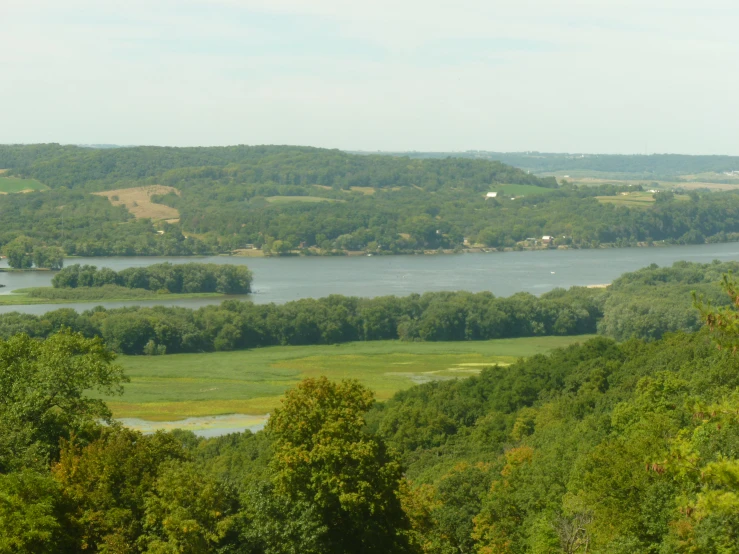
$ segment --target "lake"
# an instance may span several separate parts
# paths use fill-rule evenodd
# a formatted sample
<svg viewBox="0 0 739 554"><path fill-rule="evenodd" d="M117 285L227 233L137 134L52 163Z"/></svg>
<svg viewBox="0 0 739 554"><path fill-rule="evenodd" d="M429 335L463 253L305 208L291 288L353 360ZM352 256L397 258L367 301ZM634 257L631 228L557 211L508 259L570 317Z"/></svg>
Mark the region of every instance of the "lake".
<svg viewBox="0 0 739 554"><path fill-rule="evenodd" d="M302 298L316 298L334 294L368 297L440 291L490 291L497 296L506 296L523 291L538 294L560 287L609 283L621 274L641 268L653 263L664 266L679 260L701 262L739 260L739 243L643 248L532 251L449 255L255 258L219 256L209 257L108 257L67 259L67 265L74 263L89 264L118 270L168 261L172 263L201 262L246 265L254 272L253 294L246 297L256 303L281 303ZM147 301L0 306L0 314L14 311L38 314L62 307L70 307L81 311L99 305L111 308L129 305L174 305L193 308L221 302L221 299L171 299ZM0 273L0 294L7 294L16 289L50 285L53 272L26 272L22 273ZM6 261L2 260L0 267L6 267Z"/></svg>

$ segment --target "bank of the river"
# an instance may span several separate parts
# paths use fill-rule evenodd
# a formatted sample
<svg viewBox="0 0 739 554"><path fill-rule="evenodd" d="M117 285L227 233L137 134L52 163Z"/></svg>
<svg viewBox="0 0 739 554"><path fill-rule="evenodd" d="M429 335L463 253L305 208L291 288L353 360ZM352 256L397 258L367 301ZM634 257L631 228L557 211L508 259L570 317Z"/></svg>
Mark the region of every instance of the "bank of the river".
<svg viewBox="0 0 739 554"><path fill-rule="evenodd" d="M662 248L637 248L530 251L429 256L285 257L251 258L231 256L217 256L198 258L201 262L246 265L254 273L253 293L246 297L256 303L282 303L303 298L316 298L336 294L370 297L441 291L467 290L473 292L490 291L497 296L507 296L520 292L540 294L559 287L584 286L609 283L622 274L654 263L666 267L680 260L704 263L717 259L724 261L739 260L739 242L688 246L673 246ZM67 307L82 311L97 305L112 308L134 305L163 305L193 308L222 302L219 298L185 298L170 296L151 300L108 301L67 303ZM190 263L193 257L115 257L111 258L80 258L75 262L110 268L117 271L130 267L142 267L162 262ZM32 273L0 273L1 297L21 288L49 286L54 272L36 272ZM0 313L15 311L41 314L59 307L49 303L24 306L0 305Z"/></svg>
<svg viewBox="0 0 739 554"><path fill-rule="evenodd" d="M171 431L177 429L193 432L197 436L208 438L233 433L241 433L247 430L254 432L263 429L270 415L229 414L231 415L195 417L174 421L151 421L135 418L122 418L118 420L126 427L139 431L146 435L159 431Z"/></svg>
<svg viewBox="0 0 739 554"><path fill-rule="evenodd" d="M196 299L208 299L221 301L231 296L220 293L162 293L140 289L129 289L121 288L112 295L103 289L87 288L61 289L50 287L35 287L22 289L14 289L11 294L0 294L0 306L16 306L46 304L65 304L85 302L93 303L108 302L131 302L153 300L158 301Z"/></svg>

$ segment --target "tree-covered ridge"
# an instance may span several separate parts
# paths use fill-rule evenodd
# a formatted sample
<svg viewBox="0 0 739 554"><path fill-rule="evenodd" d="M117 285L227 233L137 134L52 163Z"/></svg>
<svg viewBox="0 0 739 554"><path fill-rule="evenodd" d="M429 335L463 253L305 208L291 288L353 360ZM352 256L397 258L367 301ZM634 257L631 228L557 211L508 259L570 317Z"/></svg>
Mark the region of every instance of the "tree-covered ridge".
<svg viewBox="0 0 739 554"><path fill-rule="evenodd" d="M479 160L414 160L377 156L356 156L336 150L288 146L244 146L181 148L159 147L133 147L110 149L94 149L70 146L48 145L27 146L0 146L0 166L10 169L12 174L36 178L52 188L64 187L105 188L106 184L150 179L177 180L194 175L214 180L226 176L239 182L298 186L315 185L343 188L354 186L386 188L417 186L431 191L449 184L478 188L495 183L513 183L557 187L553 179L543 180L499 162Z"/></svg>
<svg viewBox="0 0 739 554"><path fill-rule="evenodd" d="M378 155L355 155L335 150L286 146L243 146L208 148L175 148L145 147L98 149L53 145L0 146L0 166L7 165L10 174L37 178L53 190L0 196L1 246L24 234L49 246L61 246L67 255L182 255L225 252L255 246L269 253L337 254L353 251L372 253L409 253L440 249L457 250L476 245L491 248L526 248L544 235L555 237L550 246L590 248L606 245L627 246L657 242L695 244L735 240L739 235L739 195L734 193L693 193L679 197L661 193L653 203L630 208L600 201L597 196L614 196L638 189L608 185L597 187L558 186L553 177L543 179L497 161L459 158L420 159ZM177 209L181 216L177 222L136 220L121 206L116 207L90 192L121 190L150 185L170 186L177 190L151 200ZM488 192L498 193L495 198L485 198Z"/></svg>
<svg viewBox="0 0 739 554"><path fill-rule="evenodd" d="M247 294L251 292L252 273L247 267L227 264L210 264L196 263L180 264L162 263L141 267L132 267L117 272L109 268L76 264L65 268L55 275L51 282L54 288L102 287L112 285L133 289L141 289L151 291L165 291L171 293L191 293L214 292L229 294Z"/></svg>
<svg viewBox="0 0 739 554"><path fill-rule="evenodd" d="M659 154L641 155L542 153L544 152L506 152L470 151L466 152L401 152L392 154L417 159L428 159L454 157L469 159L483 159L494 160L538 173L570 171L590 171L615 174L633 174L638 178L668 179L688 175L710 172L718 173L739 171L739 156Z"/></svg>

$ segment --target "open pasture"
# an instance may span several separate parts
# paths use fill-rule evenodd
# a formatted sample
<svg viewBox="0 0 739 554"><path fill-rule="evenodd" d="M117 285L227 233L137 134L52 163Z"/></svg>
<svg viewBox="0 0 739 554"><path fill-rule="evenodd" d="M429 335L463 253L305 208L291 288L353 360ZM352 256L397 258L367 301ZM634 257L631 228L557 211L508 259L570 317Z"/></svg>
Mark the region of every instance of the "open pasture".
<svg viewBox="0 0 739 554"><path fill-rule="evenodd" d="M497 364L510 364L518 358L547 352L552 349L587 340L589 336L570 337L540 337L470 342L409 343L397 341L358 342L336 345L270 347L243 351L155 356L125 356L118 359L132 381L125 385L125 395L106 399L117 418L138 418L155 421L169 421L191 417L238 413L245 414L265 414L277 407L283 393L302 379L324 375L332 379L355 378L373 390L379 400L386 400L398 391L427 381L465 377L478 373L482 367Z"/></svg>
<svg viewBox="0 0 739 554"><path fill-rule="evenodd" d="M180 194L176 188L162 185L147 186L119 189L93 193L93 194L106 197L115 206L124 206L132 215L138 219L146 218L154 220L163 220L173 223L179 221L180 214L177 209L161 204L152 202L152 196L171 193Z"/></svg>
<svg viewBox="0 0 739 554"><path fill-rule="evenodd" d="M19 193L24 192L48 190L48 187L35 179L27 179L9 176L2 176L3 170L0 174L0 193Z"/></svg>

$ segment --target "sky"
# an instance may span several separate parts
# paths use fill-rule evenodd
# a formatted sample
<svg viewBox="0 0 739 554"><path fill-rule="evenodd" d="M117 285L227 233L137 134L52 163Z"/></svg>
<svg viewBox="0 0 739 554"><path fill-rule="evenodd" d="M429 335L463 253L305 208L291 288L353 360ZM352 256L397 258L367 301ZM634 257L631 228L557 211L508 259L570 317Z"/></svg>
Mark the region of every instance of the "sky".
<svg viewBox="0 0 739 554"><path fill-rule="evenodd" d="M305 0L0 0L0 143L145 144L181 146L243 144L295 144L351 150L452 151L476 150L617 153L739 154L739 1L729 0Z"/></svg>

